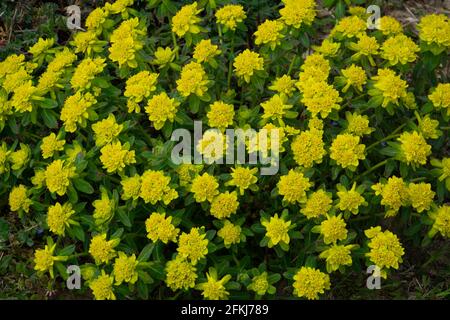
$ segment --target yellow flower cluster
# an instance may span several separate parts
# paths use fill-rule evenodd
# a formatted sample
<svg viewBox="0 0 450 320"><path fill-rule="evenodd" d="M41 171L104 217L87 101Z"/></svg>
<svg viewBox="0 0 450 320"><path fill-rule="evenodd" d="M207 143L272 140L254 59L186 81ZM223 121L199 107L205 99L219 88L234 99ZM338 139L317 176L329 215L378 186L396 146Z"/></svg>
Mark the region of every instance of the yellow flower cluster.
<svg viewBox="0 0 450 320"><path fill-rule="evenodd" d="M391 232L387 230L383 232L380 226L376 227L373 227L365 231L365 234L369 240L368 246L371 250L365 255L380 269L382 278L387 278L386 271L391 268L398 269L399 265L402 261L402 257L404 254L404 249L397 236Z"/></svg>

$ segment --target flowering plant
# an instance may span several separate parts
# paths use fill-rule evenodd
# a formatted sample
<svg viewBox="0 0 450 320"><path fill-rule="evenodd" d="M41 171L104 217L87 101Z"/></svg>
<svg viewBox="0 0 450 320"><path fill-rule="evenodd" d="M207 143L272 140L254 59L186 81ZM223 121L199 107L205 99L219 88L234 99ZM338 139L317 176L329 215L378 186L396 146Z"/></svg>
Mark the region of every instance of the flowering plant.
<svg viewBox="0 0 450 320"><path fill-rule="evenodd" d="M0 61L0 225L9 225L3 217L13 214L19 230L43 229L46 241L39 240L37 234L23 233L34 254L27 262L51 289L64 288L68 265L80 265L83 284L81 292L100 299L189 297L211 299L242 298L268 298L286 295L309 299L331 296L339 277L348 274L365 274L364 266L377 265L381 277L390 282L413 251L450 237L450 208L447 204L450 188L450 160L448 156L448 121L450 117L450 88L447 56L450 50L450 20L443 14L428 14L419 19L417 36L388 14L382 17L378 28L369 28L364 7L336 8L338 20L318 15L321 9L315 0L285 0L259 16L259 23L243 5L221 1L199 1L182 5L169 1L149 0L145 10L135 10L134 0L119 0L94 9L86 19L85 30L75 32L67 45L58 44L58 38L41 39L24 53L12 53ZM259 152L267 162L219 162L233 142L224 135L225 131L251 128L278 132L269 139L258 133L243 144L245 152ZM205 162L173 161L174 131L193 132L196 120L211 130L190 147L205 158ZM277 164L276 174L262 175L263 166ZM324 37L319 31L329 22L334 22ZM277 147L278 155L263 150ZM364 288L366 281L354 285Z"/></svg>

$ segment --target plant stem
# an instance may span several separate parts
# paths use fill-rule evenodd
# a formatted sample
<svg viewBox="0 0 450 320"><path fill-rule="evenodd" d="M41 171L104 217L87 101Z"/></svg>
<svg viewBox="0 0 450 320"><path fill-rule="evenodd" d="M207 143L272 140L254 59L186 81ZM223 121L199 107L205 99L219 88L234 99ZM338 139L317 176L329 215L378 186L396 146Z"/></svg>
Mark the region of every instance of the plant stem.
<svg viewBox="0 0 450 320"><path fill-rule="evenodd" d="M296 54L295 56L292 60L289 67L287 74L288 75L290 75L292 71L293 67L297 60L298 56Z"/></svg>
<svg viewBox="0 0 450 320"><path fill-rule="evenodd" d="M232 66L234 58L234 39L235 39L234 35L233 35L230 46L229 64L228 68L227 83L228 90L232 89L231 88L232 67Z"/></svg>
<svg viewBox="0 0 450 320"><path fill-rule="evenodd" d="M220 24L217 24L219 37L219 42L222 46L223 42L223 36L221 26ZM234 37L233 38L234 40Z"/></svg>
<svg viewBox="0 0 450 320"><path fill-rule="evenodd" d="M355 180L360 180L358 179L372 172L378 168L385 165L387 163L388 159L385 159L364 172L356 177Z"/></svg>
<svg viewBox="0 0 450 320"><path fill-rule="evenodd" d="M176 37L174 32L172 32L172 39L174 47L176 57L177 61L179 57L178 48Z"/></svg>

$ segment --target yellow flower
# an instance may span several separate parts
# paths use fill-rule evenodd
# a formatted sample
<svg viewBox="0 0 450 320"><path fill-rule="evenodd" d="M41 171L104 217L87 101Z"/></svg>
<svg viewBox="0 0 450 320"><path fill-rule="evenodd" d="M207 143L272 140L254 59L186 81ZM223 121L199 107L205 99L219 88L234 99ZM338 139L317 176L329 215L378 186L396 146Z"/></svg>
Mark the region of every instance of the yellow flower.
<svg viewBox="0 0 450 320"><path fill-rule="evenodd" d="M443 237L450 238L450 206L444 205L438 208L434 211L430 213L430 217L434 222L432 228L429 233L430 236L434 236L437 232L440 232Z"/></svg>
<svg viewBox="0 0 450 320"><path fill-rule="evenodd" d="M239 203L237 199L237 192L233 192L229 193L228 191L224 193L220 193L212 200L211 205L210 211L213 216L219 219L229 218L232 214L236 213Z"/></svg>
<svg viewBox="0 0 450 320"><path fill-rule="evenodd" d="M332 39L329 38L325 38L322 42L320 46L313 46L313 48L316 52L320 53L325 56L329 57L333 57L337 55L340 48L340 43L335 42L334 43Z"/></svg>
<svg viewBox="0 0 450 320"><path fill-rule="evenodd" d="M336 26L332 29L331 34L332 37L336 37L353 38L364 33L367 27L366 21L356 16L348 16L350 17L345 17L340 20L339 21Z"/></svg>
<svg viewBox="0 0 450 320"><path fill-rule="evenodd" d="M364 150L365 152L365 145L360 143L360 137L351 135L352 134L343 133L345 134L340 134L334 139L330 148L330 158L336 161L338 165L344 168L348 168L353 171L354 171L359 164L359 160L365 160Z"/></svg>
<svg viewBox="0 0 450 320"><path fill-rule="evenodd" d="M8 56L7 55L6 59L0 62L0 79L3 79L6 75L15 73L21 69L24 65L25 56L22 54L19 55L13 54Z"/></svg>
<svg viewBox="0 0 450 320"><path fill-rule="evenodd" d="M203 39L196 45L194 50L193 57L198 63L207 62L212 61L210 60L221 53L221 50L219 50L217 45L213 45L210 39L204 40L206 39Z"/></svg>
<svg viewBox="0 0 450 320"><path fill-rule="evenodd" d="M11 211L17 211L22 210L28 213L29 212L29 208L32 203L32 200L28 198L27 193L27 189L24 185L20 184L20 185L13 187L9 194L9 204Z"/></svg>
<svg viewBox="0 0 450 320"><path fill-rule="evenodd" d="M110 275L107 275L104 270L102 270L102 274L100 275L89 283L89 286L96 300L116 300L116 298L113 289L114 277Z"/></svg>
<svg viewBox="0 0 450 320"><path fill-rule="evenodd" d="M284 75L276 78L273 82L271 86L269 86L269 89L278 92L279 94L283 94L289 97L290 97L295 90L295 80L294 80L288 75Z"/></svg>
<svg viewBox="0 0 450 320"><path fill-rule="evenodd" d="M419 124L418 128L420 132L425 139L438 139L442 133L439 129L438 131L439 121L437 120L431 119L429 115L425 115L422 119L419 115L417 117Z"/></svg>
<svg viewBox="0 0 450 320"><path fill-rule="evenodd" d="M32 85L32 81L30 80L25 82L14 90L14 94L11 100L11 106L15 108L16 111L21 113L26 112L31 112L33 109L33 100L36 100L37 88Z"/></svg>
<svg viewBox="0 0 450 320"><path fill-rule="evenodd" d="M180 79L176 80L177 85L177 89L181 94L182 96L187 97L193 94L199 97L201 97L205 95L208 89L208 85L210 82L206 73L201 64L195 62L191 62L182 68Z"/></svg>
<svg viewBox="0 0 450 320"><path fill-rule="evenodd" d="M352 6L348 8L349 13L353 16L357 16L363 19L367 18L368 16L367 11L366 13L366 8L359 6Z"/></svg>
<svg viewBox="0 0 450 320"><path fill-rule="evenodd" d="M127 143L122 146L121 141L116 141L118 142L107 144L100 150L101 154L100 159L104 167L108 173L121 172L127 165L131 164L136 163L134 150L129 151L129 144Z"/></svg>
<svg viewBox="0 0 450 320"><path fill-rule="evenodd" d="M358 40L355 44L354 42L349 43L348 47L353 51L357 52L351 56L352 60L359 60L363 57L367 57L367 58L372 66L376 66L375 62L372 57L379 54L378 49L379 49L379 45L376 38L368 36L365 33L358 35Z"/></svg>
<svg viewBox="0 0 450 320"><path fill-rule="evenodd" d="M222 25L231 30L235 30L238 24L246 18L246 14L243 7L240 5L227 4L221 8L216 11L215 15L218 23Z"/></svg>
<svg viewBox="0 0 450 320"><path fill-rule="evenodd" d="M173 61L175 57L175 50L173 50L169 47L164 48L160 47L158 47L154 54L155 54L155 58L152 63L160 66L160 68L164 67L167 64Z"/></svg>
<svg viewBox="0 0 450 320"><path fill-rule="evenodd" d="M227 282L231 279L231 275L227 275L222 278L219 281L217 272L214 268L210 268L208 273L206 273L207 281L199 284L196 287L197 289L202 290L202 295L205 299L212 300L224 300L228 298L229 292L227 292L225 286Z"/></svg>
<svg viewBox="0 0 450 320"><path fill-rule="evenodd" d="M70 218L76 213L72 208L72 206L68 201L62 205L59 202L54 205L49 207L47 213L47 224L49 227L50 231L57 235L64 236L66 228L69 228L71 224L75 224L77 223Z"/></svg>
<svg viewBox="0 0 450 320"><path fill-rule="evenodd" d="M316 53L307 56L304 62L301 67L301 71L299 75L299 80L295 85L302 91L306 90L311 84L311 80L314 82L326 82L328 78L330 70L331 70L330 63L322 54Z"/></svg>
<svg viewBox="0 0 450 320"><path fill-rule="evenodd" d="M381 276L386 278L386 269L393 268L398 269L399 265L402 261L402 257L404 254L404 250L397 236L391 232L387 230L383 232L381 231L381 227L377 227L365 231L366 236L370 239L368 245L370 251L366 255L370 260L372 262L381 269Z"/></svg>
<svg viewBox="0 0 450 320"><path fill-rule="evenodd" d="M77 123L84 127L86 126L86 121L89 117L89 111L91 107L97 103L96 98L90 93L86 93L84 94L78 91L73 95L69 96L65 101L63 107L61 111L60 119L64 122L65 130L71 133L75 132L77 128Z"/></svg>
<svg viewBox="0 0 450 320"><path fill-rule="evenodd" d="M322 139L322 132L317 130L309 130L307 131L303 131L298 135L294 138L291 144L291 149L294 155L294 159L298 165L303 167L308 168L312 167L315 163L321 163L323 157L326 153L324 147L324 143Z"/></svg>
<svg viewBox="0 0 450 320"><path fill-rule="evenodd" d="M254 74L255 71L260 71L264 69L263 62L263 58L261 58L259 54L248 49L247 49L235 57L233 65L235 73L240 78L244 78L245 82L249 83L251 78Z"/></svg>
<svg viewBox="0 0 450 320"><path fill-rule="evenodd" d="M65 140L59 140L55 134L56 133L51 133L50 135L43 138L42 141L40 148L41 149L43 158L46 159L53 156L54 152L56 151L60 151L64 149Z"/></svg>
<svg viewBox="0 0 450 320"><path fill-rule="evenodd" d="M277 46L281 44L281 40L284 36L282 33L284 26L282 22L277 20L270 20L268 19L258 26L257 30L254 34L255 38L256 36L255 43L257 45L266 44L270 46L271 50L274 50Z"/></svg>
<svg viewBox="0 0 450 320"><path fill-rule="evenodd" d="M353 64L347 68L342 70L343 77L345 78L346 82L345 86L342 90L342 92L347 92L347 91L351 85L352 86L358 90L359 92L363 91L363 87L362 87L367 81L367 77L365 72L363 68L360 67Z"/></svg>
<svg viewBox="0 0 450 320"><path fill-rule="evenodd" d="M159 240L166 244L170 242L177 242L177 237L180 230L172 224L172 216L168 216L166 219L166 213L153 212L145 222L147 234L147 238L155 242Z"/></svg>
<svg viewBox="0 0 450 320"><path fill-rule="evenodd" d="M399 76L396 75L395 71L388 69L378 69L378 75L371 78L376 81L374 85L376 93L376 95L382 95L383 98L382 107L385 108L391 103L398 105L400 98L405 99L407 95L406 89L408 85L407 85L406 81L402 80ZM371 94L371 89L368 94L375 95L375 94Z"/></svg>
<svg viewBox="0 0 450 320"><path fill-rule="evenodd" d="M446 48L450 47L450 22L447 16L443 14L429 14L431 15L426 15L421 18L419 23L417 27L419 31L419 38L423 41L428 44L435 44L442 47Z"/></svg>
<svg viewBox="0 0 450 320"><path fill-rule="evenodd" d="M28 162L30 159L31 152L30 147L22 143L20 143L20 149L9 154L9 160L12 164L11 169L14 170L19 170L25 167L25 166Z"/></svg>
<svg viewBox="0 0 450 320"><path fill-rule="evenodd" d="M70 180L76 176L75 169L71 164L65 164L63 160L55 160L48 165L45 171L45 184L51 193L56 193L61 196L65 194L70 184Z"/></svg>
<svg viewBox="0 0 450 320"><path fill-rule="evenodd" d="M0 175L8 171L9 170L7 165L9 156L11 153L11 151L9 151L7 146L5 142L3 140L0 146Z"/></svg>
<svg viewBox="0 0 450 320"><path fill-rule="evenodd" d="M190 233L182 233L179 237L178 242L178 246L177 251L181 257L190 261L192 265L196 265L198 261L206 256L208 252L208 239L205 239L206 233L199 233L199 228L191 228Z"/></svg>
<svg viewBox="0 0 450 320"><path fill-rule="evenodd" d="M53 38L47 39L39 38L39 39L33 46L29 48L28 52L34 56L33 58L35 59L39 57L41 55L45 53L54 45L54 40Z"/></svg>
<svg viewBox="0 0 450 320"><path fill-rule="evenodd" d="M446 157L445 156L442 160L434 159L433 158L430 162L432 166L437 167L434 169L438 177L439 182L440 181L445 181L445 183L447 190L450 190L450 158Z"/></svg>
<svg viewBox="0 0 450 320"><path fill-rule="evenodd" d="M31 75L29 74L25 68L20 68L17 72L8 74L6 75L4 80L2 86L6 91L8 93L14 92L15 90L32 79Z"/></svg>
<svg viewBox="0 0 450 320"><path fill-rule="evenodd" d="M426 139L419 133L415 131L411 132L403 132L398 139L400 142L400 154L401 160L405 162L410 165L425 165L427 162L427 158L431 153L431 146L427 144Z"/></svg>
<svg viewBox="0 0 450 320"><path fill-rule="evenodd" d="M76 90L83 90L91 88L92 80L94 80L97 75L101 73L106 65L105 59L101 58L97 58L93 59L87 58L80 62L80 64L76 67L70 82L73 89Z"/></svg>
<svg viewBox="0 0 450 320"><path fill-rule="evenodd" d="M179 185L185 187L191 184L191 181L196 177L197 177L200 172L203 168L203 165L200 164L198 165L186 163L182 163L176 170L177 175L178 173L179 181Z"/></svg>
<svg viewBox="0 0 450 320"><path fill-rule="evenodd" d="M51 72L58 73L64 70L64 68L70 65L72 65L73 62L77 60L77 56L67 48L64 48L63 50L56 53L54 59L50 62L49 63L47 67L47 72Z"/></svg>
<svg viewBox="0 0 450 320"><path fill-rule="evenodd" d="M319 81L317 82L312 79L303 84L301 85L302 89L303 96L301 102L305 105L307 110L311 113L313 118L314 117L319 114L320 114L322 118L326 118L331 113L333 109L339 110L340 106L339 103L343 100L339 95L339 93L333 86L328 84L324 81Z"/></svg>
<svg viewBox="0 0 450 320"><path fill-rule="evenodd" d="M397 34L402 33L403 29L401 23L396 19L394 17L383 15L379 20L379 30L386 36L396 35Z"/></svg>
<svg viewBox="0 0 450 320"><path fill-rule="evenodd" d="M317 299L319 298L319 294L323 294L325 291L330 289L330 279L328 275L320 271L320 270L309 267L301 267L294 277L294 281L293 285L294 289L294 294L299 297L304 297L310 300Z"/></svg>
<svg viewBox="0 0 450 320"><path fill-rule="evenodd" d="M38 170L35 170L35 174L31 179L32 184L36 186L38 188L42 188L40 187L44 186L46 177L45 176L45 170L40 169L36 169Z"/></svg>
<svg viewBox="0 0 450 320"><path fill-rule="evenodd" d="M109 13L117 14L121 13L122 15L127 12L127 8L133 4L134 2L134 0L116 0L114 3L110 4L111 3L106 3L104 8L106 12L111 12Z"/></svg>
<svg viewBox="0 0 450 320"><path fill-rule="evenodd" d="M217 128L222 131L229 126L233 124L233 120L235 113L233 104L228 104L221 101L217 101L210 105L210 109L207 114L208 121L208 125L212 128Z"/></svg>
<svg viewBox="0 0 450 320"><path fill-rule="evenodd" d="M115 208L115 202L114 200L109 198L107 193L103 191L102 191L101 195L101 199L94 200L92 204L94 208L93 218L95 219L95 224L100 225L106 222L107 222L113 217Z"/></svg>
<svg viewBox="0 0 450 320"><path fill-rule="evenodd" d="M88 31L89 30L96 31L97 34L101 34L102 30L102 27L107 18L109 14L108 11L102 8L95 8L95 9L91 11L89 15L87 16L85 24Z"/></svg>
<svg viewBox="0 0 450 320"><path fill-rule="evenodd" d="M274 120L278 122L278 123L282 125L284 124L283 119L290 108L294 107L292 105L286 104L286 97L282 95L277 94L273 96L267 101L260 104L264 111L262 118L268 120Z"/></svg>
<svg viewBox="0 0 450 320"><path fill-rule="evenodd" d="M99 234L93 237L91 240L89 248L89 252L94 259L96 264L107 263L117 255L117 254L114 248L119 244L120 240L118 239L106 240L107 236L104 232L103 234Z"/></svg>
<svg viewBox="0 0 450 320"><path fill-rule="evenodd" d="M137 53L143 48L143 42L141 39L142 36L146 35L146 31L139 26L140 23L138 18L134 18L123 21L120 25L111 35L110 39L111 45L109 49L110 54L109 57L111 61L118 62L119 67L126 66L132 68L136 68L138 65L136 58Z"/></svg>
<svg viewBox="0 0 450 320"><path fill-rule="evenodd" d="M433 192L431 188L431 184L422 182L417 184L411 182L408 186L409 199L410 199L412 207L418 212L420 213L423 211L428 211L433 203L434 195L435 197L435 192Z"/></svg>
<svg viewBox="0 0 450 320"><path fill-rule="evenodd" d="M198 142L196 146L196 150L203 156L205 163L210 164L216 161L223 161L223 158L226 153L229 140L228 135L223 134L217 129L209 129L204 133L202 137Z"/></svg>
<svg viewBox="0 0 450 320"><path fill-rule="evenodd" d="M346 112L345 114L347 122L347 127L345 131L353 135L361 137L364 135L368 135L372 133L372 132L376 130L370 127L369 126L369 120L368 116L355 113Z"/></svg>
<svg viewBox="0 0 450 320"><path fill-rule="evenodd" d="M144 201L146 203L156 204L158 201L162 201L166 206L174 199L178 198L178 194L177 191L169 186L171 178L165 175L163 171L146 170L141 177L141 181L140 196Z"/></svg>
<svg viewBox="0 0 450 320"><path fill-rule="evenodd" d="M270 284L267 278L267 272L263 272L263 273L257 276L253 277L252 281L248 287L246 287L250 290L254 291L257 295L261 296L265 295L268 290L270 286Z"/></svg>
<svg viewBox="0 0 450 320"><path fill-rule="evenodd" d="M330 273L337 270L342 266L351 266L352 264L351 250L356 246L354 245L338 245L334 244L319 255L319 258L326 259L326 264L327 272Z"/></svg>
<svg viewBox="0 0 450 320"><path fill-rule="evenodd" d="M155 73L151 73L148 71L142 71L130 77L126 82L126 88L124 94L124 96L131 99L137 103L141 102L144 98L148 98L156 89L157 80L159 75ZM139 110L136 111L139 112Z"/></svg>
<svg viewBox="0 0 450 320"><path fill-rule="evenodd" d="M178 37L182 37L189 33L196 34L201 31L200 27L197 24L202 21L197 15L203 10L197 8L197 2L191 3L193 4L183 6L176 14L172 19L172 32L176 33Z"/></svg>
<svg viewBox="0 0 450 320"><path fill-rule="evenodd" d="M313 117L309 119L308 123L308 127L311 131L315 130L318 131L322 131L323 133L323 129L324 125L323 120L320 119L316 117Z"/></svg>
<svg viewBox="0 0 450 320"><path fill-rule="evenodd" d="M97 48L101 50L102 48L96 34L97 33L92 30L88 30L90 31L82 32L78 32L74 34L73 40L71 43L75 48L75 53L83 53L89 55L94 51L98 49Z"/></svg>
<svg viewBox="0 0 450 320"><path fill-rule="evenodd" d="M436 88L432 89L432 91L428 97L433 104L433 106L437 109L447 109L447 116L450 116L450 83L439 83Z"/></svg>
<svg viewBox="0 0 450 320"><path fill-rule="evenodd" d="M192 181L192 185L190 190L194 195L196 202L202 202L207 201L212 202L215 196L219 193L218 189L219 185L215 177L205 172L201 175L196 176Z"/></svg>
<svg viewBox="0 0 450 320"><path fill-rule="evenodd" d="M268 247L271 248L275 246L280 243L286 245L290 243L289 231L291 227L291 221L287 221L283 218L278 216L278 214L276 214L268 220L261 218L261 224L265 227L266 231L266 236L269 240L268 243Z"/></svg>
<svg viewBox="0 0 450 320"><path fill-rule="evenodd" d="M107 144L112 142L116 139L123 129L123 125L117 123L114 114L110 113L107 118L99 121L92 125L92 129L95 135L94 136L96 146L101 147Z"/></svg>
<svg viewBox="0 0 450 320"><path fill-rule="evenodd" d="M138 273L136 268L139 263L136 259L135 253L128 257L125 253L119 251L118 256L115 260L113 267L113 273L115 280L115 285L119 285L123 282L134 284L138 279Z"/></svg>
<svg viewBox="0 0 450 320"><path fill-rule="evenodd" d="M399 34L388 38L383 44L381 48L381 57L386 60L388 60L390 65L403 64L410 62L414 62L417 57L416 53L420 51L420 47L416 45L412 39L403 34Z"/></svg>
<svg viewBox="0 0 450 320"><path fill-rule="evenodd" d="M236 186L239 190L240 195L243 195L245 190L252 187L258 180L255 176L259 169L255 168L249 169L249 168L237 166L239 167L231 168L232 171L231 176L232 179L225 184L228 186Z"/></svg>
<svg viewBox="0 0 450 320"><path fill-rule="evenodd" d="M178 256L173 260L168 261L165 268L166 274L166 279L165 281L168 287L173 291L181 289L186 290L195 286L195 282L197 278L196 270L195 266L179 256Z"/></svg>
<svg viewBox="0 0 450 320"><path fill-rule="evenodd" d="M168 121L173 122L176 114L178 110L179 103L175 99L171 98L163 91L161 94L155 95L149 100L145 110L148 115L150 121L152 121L155 129L158 130L162 129L167 120Z"/></svg>
<svg viewBox="0 0 450 320"><path fill-rule="evenodd" d="M290 203L302 203L306 202L306 193L313 184L309 180L303 173L290 169L287 175L281 176L279 181L277 185L278 189L278 193L283 196L283 201L286 201Z"/></svg>
<svg viewBox="0 0 450 320"><path fill-rule="evenodd" d="M239 243L241 239L241 228L239 225L235 225L228 220L225 220L224 223L223 227L218 231L217 235L221 238L223 239L224 245L226 248L230 248L231 245Z"/></svg>
<svg viewBox="0 0 450 320"><path fill-rule="evenodd" d="M332 199L331 194L322 189L317 190L319 191L314 192L310 195L300 211L303 214L309 219L317 218L323 215L326 215L331 208Z"/></svg>
<svg viewBox="0 0 450 320"><path fill-rule="evenodd" d="M386 217L392 217L396 215L398 211L401 206L407 206L409 201L409 194L408 189L403 179L393 176L388 179L387 183L383 184L379 183L371 187L375 191L375 195L381 195L382 198L381 205L387 206Z"/></svg>
<svg viewBox="0 0 450 320"><path fill-rule="evenodd" d="M355 215L359 213L359 206L367 206L368 204L365 199L361 194L356 188L356 181L350 190L347 190L343 185L337 185L337 195L339 199L337 206L341 211L347 211L351 212Z"/></svg>
<svg viewBox="0 0 450 320"><path fill-rule="evenodd" d="M122 178L121 184L123 189L122 198L124 200L132 199L135 200L139 198L141 183L141 178L139 175L135 175L131 177L126 177Z"/></svg>
<svg viewBox="0 0 450 320"><path fill-rule="evenodd" d="M339 240L346 240L348 232L346 228L346 223L342 218L342 214L337 216L327 216L327 219L323 221L320 225L319 229L321 234L322 234L324 243L327 244L333 243L334 244Z"/></svg>
<svg viewBox="0 0 450 320"><path fill-rule="evenodd" d="M54 276L53 266L55 261L66 261L68 256L54 256L54 251L56 247L56 244L51 244L47 245L46 244L44 249L37 249L34 254L34 270L38 271L43 273L48 271L52 279Z"/></svg>
<svg viewBox="0 0 450 320"><path fill-rule="evenodd" d="M302 1L292 0L283 0L284 6L279 12L283 21L286 25L291 26L297 29L304 25L308 26L311 25L316 15L316 9L315 11L316 3L314 0L306 0Z"/></svg>

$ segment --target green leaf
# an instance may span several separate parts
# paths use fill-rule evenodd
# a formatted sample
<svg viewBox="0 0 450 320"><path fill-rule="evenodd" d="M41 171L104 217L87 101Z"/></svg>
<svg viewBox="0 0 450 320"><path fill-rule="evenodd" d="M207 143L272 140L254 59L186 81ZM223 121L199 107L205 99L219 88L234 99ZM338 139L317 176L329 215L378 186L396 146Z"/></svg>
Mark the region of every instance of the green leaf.
<svg viewBox="0 0 450 320"><path fill-rule="evenodd" d="M43 100L39 100L39 106L44 109L52 109L57 107L58 105L57 101L47 98L43 98Z"/></svg>
<svg viewBox="0 0 450 320"><path fill-rule="evenodd" d="M143 283L148 284L152 284L154 281L150 275L146 272L140 269L137 270L139 278Z"/></svg>
<svg viewBox="0 0 450 320"><path fill-rule="evenodd" d="M151 244L146 245L142 250L137 259L138 261L143 262L148 261L149 257L150 259L151 254L153 251L155 244L153 243L149 243Z"/></svg>
<svg viewBox="0 0 450 320"><path fill-rule="evenodd" d="M91 194L94 192L94 188L92 187L90 183L85 180L81 178L78 178L73 180L75 188L80 191L87 194Z"/></svg>
<svg viewBox="0 0 450 320"><path fill-rule="evenodd" d="M132 224L128 215L123 209L119 209L117 210L118 216L119 218L122 223L127 227L131 227L132 225Z"/></svg>
<svg viewBox="0 0 450 320"><path fill-rule="evenodd" d="M9 225L7 221L3 218L0 218L0 242L7 241L8 241L9 229Z"/></svg>
<svg viewBox="0 0 450 320"><path fill-rule="evenodd" d="M155 263L149 267L149 274L155 279L159 280L163 280L165 279L165 275L164 266L160 264Z"/></svg>
<svg viewBox="0 0 450 320"><path fill-rule="evenodd" d="M50 128L56 128L58 124L57 121L56 117L54 116L54 112L50 110L43 109L39 111L41 115L45 125Z"/></svg>
<svg viewBox="0 0 450 320"><path fill-rule="evenodd" d="M75 250L75 245L72 244L72 245L67 246L62 249L59 252L58 250L58 255L61 256L67 256L72 255Z"/></svg>

